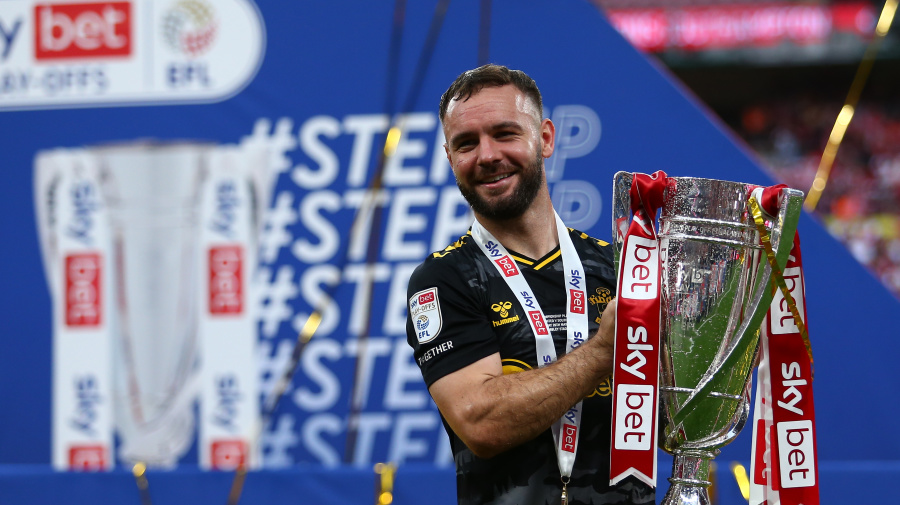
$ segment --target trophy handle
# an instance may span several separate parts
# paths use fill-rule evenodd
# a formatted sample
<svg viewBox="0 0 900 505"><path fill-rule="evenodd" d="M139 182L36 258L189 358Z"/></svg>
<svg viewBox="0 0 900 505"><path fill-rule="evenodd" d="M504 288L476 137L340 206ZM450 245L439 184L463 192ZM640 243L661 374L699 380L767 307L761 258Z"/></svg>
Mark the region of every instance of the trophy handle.
<svg viewBox="0 0 900 505"><path fill-rule="evenodd" d="M673 416L672 421L676 426L682 423L696 408L702 399L712 392L714 376L722 369L731 369L745 354L739 351L746 348L751 338L757 333L771 303L774 293L770 286L772 269L767 260L762 260L763 274L757 283L750 307L750 317L746 318L736 332L736 336L731 342L724 356L719 362L718 366L710 367L701 379L698 385ZM778 269L783 270L789 257L801 212L804 193L798 190L786 188L780 193L778 214L772 219L771 240L775 252Z"/></svg>
<svg viewBox="0 0 900 505"><path fill-rule="evenodd" d="M54 227L58 225L58 203L54 195L62 177L62 170L59 159L64 151L61 150L40 152L35 156L34 165L34 191L35 213L41 254L47 283L52 296L57 274L57 246L54 234Z"/></svg>
<svg viewBox="0 0 900 505"><path fill-rule="evenodd" d="M614 174L613 189L613 227L612 234L614 246L614 261L616 273L619 271L619 264L621 252L624 245L624 239L627 232L631 216L631 202L630 191L633 179L633 173L621 171Z"/></svg>

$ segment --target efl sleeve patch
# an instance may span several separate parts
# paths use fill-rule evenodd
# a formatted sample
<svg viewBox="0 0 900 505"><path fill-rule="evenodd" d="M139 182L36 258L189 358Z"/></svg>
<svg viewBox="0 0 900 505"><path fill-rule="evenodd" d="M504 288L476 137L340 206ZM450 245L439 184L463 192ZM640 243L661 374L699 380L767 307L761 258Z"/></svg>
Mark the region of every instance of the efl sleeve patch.
<svg viewBox="0 0 900 505"><path fill-rule="evenodd" d="M418 292L409 299L409 310L410 318L413 324L417 339L420 344L426 343L434 339L440 331L442 326L442 320L438 295L438 289L435 287Z"/></svg>

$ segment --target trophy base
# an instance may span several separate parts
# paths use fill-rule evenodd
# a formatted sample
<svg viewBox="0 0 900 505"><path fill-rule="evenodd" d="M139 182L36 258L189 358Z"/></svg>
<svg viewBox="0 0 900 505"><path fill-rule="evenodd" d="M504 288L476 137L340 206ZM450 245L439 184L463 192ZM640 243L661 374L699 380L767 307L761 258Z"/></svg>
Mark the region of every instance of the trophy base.
<svg viewBox="0 0 900 505"><path fill-rule="evenodd" d="M673 484L669 489L660 505L673 505L677 504L692 505L710 505L711 503L706 487L687 486L679 484Z"/></svg>
<svg viewBox="0 0 900 505"><path fill-rule="evenodd" d="M712 461L719 451L715 450L711 451L696 449L681 449L675 451L672 477L668 479L671 485L660 505L711 505L708 489L711 484L710 477L710 470Z"/></svg>

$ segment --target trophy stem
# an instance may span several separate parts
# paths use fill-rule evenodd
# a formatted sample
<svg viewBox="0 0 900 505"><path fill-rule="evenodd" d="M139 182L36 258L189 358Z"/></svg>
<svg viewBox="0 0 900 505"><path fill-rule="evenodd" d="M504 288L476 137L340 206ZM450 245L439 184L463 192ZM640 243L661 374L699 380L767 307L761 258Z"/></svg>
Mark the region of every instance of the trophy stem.
<svg viewBox="0 0 900 505"><path fill-rule="evenodd" d="M708 489L711 484L710 477L711 462L719 452L718 450L711 451L696 449L683 449L674 451L674 456L672 477L668 479L671 485L663 500L661 505L711 505Z"/></svg>

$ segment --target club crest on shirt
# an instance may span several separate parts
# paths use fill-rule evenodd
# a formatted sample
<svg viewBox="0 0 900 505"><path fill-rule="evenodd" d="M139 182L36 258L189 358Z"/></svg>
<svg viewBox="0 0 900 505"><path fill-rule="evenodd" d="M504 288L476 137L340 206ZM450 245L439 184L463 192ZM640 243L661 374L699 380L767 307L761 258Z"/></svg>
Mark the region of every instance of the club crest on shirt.
<svg viewBox="0 0 900 505"><path fill-rule="evenodd" d="M442 321L437 287L426 289L415 294L409 300L409 317L413 323L417 339L419 343L426 343L434 339L440 331L442 326Z"/></svg>
<svg viewBox="0 0 900 505"><path fill-rule="evenodd" d="M611 395L612 391L611 378L608 377L598 386L595 389L588 397L599 396L603 397L607 397Z"/></svg>
<svg viewBox="0 0 900 505"><path fill-rule="evenodd" d="M610 301L612 300L613 296L609 289L602 287L598 287L592 295L588 298L589 302L597 311L594 317L594 321L599 324L603 312Z"/></svg>

